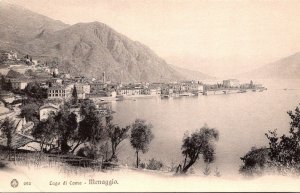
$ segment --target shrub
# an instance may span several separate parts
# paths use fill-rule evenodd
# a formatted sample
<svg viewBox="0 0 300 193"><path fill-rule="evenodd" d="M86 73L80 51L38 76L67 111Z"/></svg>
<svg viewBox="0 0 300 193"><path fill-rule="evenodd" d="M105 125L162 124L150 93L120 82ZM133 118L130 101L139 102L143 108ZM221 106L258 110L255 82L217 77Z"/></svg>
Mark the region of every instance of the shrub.
<svg viewBox="0 0 300 193"><path fill-rule="evenodd" d="M93 149L87 146L85 147L80 148L76 154L77 156L84 157L91 159L94 159L95 157L95 153Z"/></svg>
<svg viewBox="0 0 300 193"><path fill-rule="evenodd" d="M243 165L241 166L239 170L240 172L241 173L247 176L258 175L262 175L267 165L268 161L269 160L270 160L269 154L270 150L266 148L260 148L252 147L250 151L243 157L240 159L243 161Z"/></svg>
<svg viewBox="0 0 300 193"><path fill-rule="evenodd" d="M146 164L144 163L139 163L139 167L143 169L146 168Z"/></svg>
<svg viewBox="0 0 300 193"><path fill-rule="evenodd" d="M209 176L211 174L211 170L209 165L207 163L206 166L204 169L203 173L205 176Z"/></svg>
<svg viewBox="0 0 300 193"><path fill-rule="evenodd" d="M160 161L158 161L153 158L151 159L150 159L148 163L146 168L150 170L159 170L163 167L163 163Z"/></svg>

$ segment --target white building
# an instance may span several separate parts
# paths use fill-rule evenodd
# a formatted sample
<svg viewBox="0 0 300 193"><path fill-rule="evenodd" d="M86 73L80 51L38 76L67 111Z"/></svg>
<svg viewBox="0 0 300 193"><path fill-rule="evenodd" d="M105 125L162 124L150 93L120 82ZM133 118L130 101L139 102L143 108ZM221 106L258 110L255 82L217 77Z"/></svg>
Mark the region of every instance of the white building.
<svg viewBox="0 0 300 193"><path fill-rule="evenodd" d="M25 87L28 85L28 81L27 80L17 79L11 79L12 87L14 89L18 89L22 90L26 88Z"/></svg>
<svg viewBox="0 0 300 193"><path fill-rule="evenodd" d="M16 60L17 58L17 53L12 51L8 52L6 54L8 60Z"/></svg>
<svg viewBox="0 0 300 193"><path fill-rule="evenodd" d="M235 79L230 79L226 80L223 80L223 86L225 87L229 87L227 88L232 87L239 87L240 83L239 84L239 80Z"/></svg>
<svg viewBox="0 0 300 193"><path fill-rule="evenodd" d="M40 120L43 120L48 119L49 115L52 113L56 114L57 113L59 109L56 105L52 104L46 104L42 106L39 109Z"/></svg>
<svg viewBox="0 0 300 193"><path fill-rule="evenodd" d="M141 88L122 88L118 90L118 95L124 95L128 96L135 95L141 95L143 91L142 90Z"/></svg>
<svg viewBox="0 0 300 193"><path fill-rule="evenodd" d="M56 75L60 74L59 73L59 72L58 68L54 67L50 69L50 73Z"/></svg>
<svg viewBox="0 0 300 193"><path fill-rule="evenodd" d="M58 86L54 86L49 88L48 91L48 98L51 99L67 99L71 98L72 94L72 90L74 86L72 85L62 85Z"/></svg>

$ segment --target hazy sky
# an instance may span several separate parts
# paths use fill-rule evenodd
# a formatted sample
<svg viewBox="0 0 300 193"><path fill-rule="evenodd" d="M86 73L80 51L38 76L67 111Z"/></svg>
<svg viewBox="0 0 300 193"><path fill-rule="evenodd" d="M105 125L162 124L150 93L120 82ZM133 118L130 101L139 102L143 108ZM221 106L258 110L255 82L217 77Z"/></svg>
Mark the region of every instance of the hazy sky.
<svg viewBox="0 0 300 193"><path fill-rule="evenodd" d="M148 46L169 63L179 66L219 76L226 76L246 71L300 51L300 0L262 1L235 1L173 0L12 0L8 2L21 5L33 11L64 22L70 24L81 22L99 21L107 24L119 32L134 40L140 41Z"/></svg>

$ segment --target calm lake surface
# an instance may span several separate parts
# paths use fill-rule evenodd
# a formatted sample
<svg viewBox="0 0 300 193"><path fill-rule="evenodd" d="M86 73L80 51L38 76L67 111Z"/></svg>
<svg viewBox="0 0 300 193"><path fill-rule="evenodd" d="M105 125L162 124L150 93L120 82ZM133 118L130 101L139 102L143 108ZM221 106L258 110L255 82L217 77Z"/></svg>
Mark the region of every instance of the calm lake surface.
<svg viewBox="0 0 300 193"><path fill-rule="evenodd" d="M113 103L113 108L116 112L114 115L114 121L119 125L124 126L133 122L136 118L145 119L153 125L153 132L155 137L151 144L149 152L145 154L141 154L141 160L146 163L150 158L154 158L163 162L169 166L173 162L177 165L183 160L181 149L182 139L185 132L194 130L200 128L205 124L211 127L218 129L220 133L220 138L216 145L216 162L211 166L212 172L217 167L223 176L237 175L239 167L242 163L240 159L245 154L254 146L259 147L269 145L264 134L269 130L277 129L280 134L288 132L289 126L289 117L286 112L294 109L300 102L300 80L278 81L272 81L258 81L269 89L263 92L252 92L223 95L214 95L173 99L161 99L159 98L118 101ZM121 161L132 166L135 161L135 154L130 145L127 139L118 150L118 155ZM201 173L206 165L200 162L192 169Z"/></svg>

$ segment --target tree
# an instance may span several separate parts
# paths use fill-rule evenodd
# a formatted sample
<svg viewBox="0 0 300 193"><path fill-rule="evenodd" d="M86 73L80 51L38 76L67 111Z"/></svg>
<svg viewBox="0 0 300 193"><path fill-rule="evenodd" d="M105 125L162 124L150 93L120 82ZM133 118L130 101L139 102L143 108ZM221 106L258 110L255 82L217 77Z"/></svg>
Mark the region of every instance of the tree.
<svg viewBox="0 0 300 193"><path fill-rule="evenodd" d="M146 153L149 149L149 145L152 140L154 137L151 130L153 126L150 124L146 124L146 120L136 119L134 123L131 126L131 131L130 142L133 148L135 149L137 158L136 161L136 166L138 169L139 165L139 151L142 151L142 153Z"/></svg>
<svg viewBox="0 0 300 193"><path fill-rule="evenodd" d="M240 167L239 172L243 174L244 175L249 176L258 175L262 175L267 165L270 160L269 156L270 150L271 149L265 148L260 148L252 147L251 149L245 156L241 157L241 159L243 162L243 163Z"/></svg>
<svg viewBox="0 0 300 193"><path fill-rule="evenodd" d="M1 78L1 89L3 90L7 90L6 87L6 81L4 75L2 75Z"/></svg>
<svg viewBox="0 0 300 193"><path fill-rule="evenodd" d="M12 83L10 79L9 79L6 85L6 90L11 91L13 90Z"/></svg>
<svg viewBox="0 0 300 193"><path fill-rule="evenodd" d="M36 127L34 129L32 133L33 136L37 139L41 140L41 149L43 149L44 144L47 143L53 144L52 143L57 141L58 146L60 149L62 153L66 153L70 151L73 142L77 139L76 137L77 121L76 114L70 111L68 106L64 105L61 109L57 114L52 113L47 120L44 120L38 123Z"/></svg>
<svg viewBox="0 0 300 193"><path fill-rule="evenodd" d="M75 84L72 92L72 94L73 104L77 104L78 102L78 96L76 87Z"/></svg>
<svg viewBox="0 0 300 193"><path fill-rule="evenodd" d="M0 53L0 64L5 64L8 59L7 55L6 55L5 51L1 50Z"/></svg>
<svg viewBox="0 0 300 193"><path fill-rule="evenodd" d="M65 105L62 108L57 114L55 117L55 121L58 126L59 130L58 131L59 142L60 148L63 153L69 152L69 151L71 148L70 142L73 142L76 138L75 133L78 125L77 122L76 114L75 114L72 112L70 112L69 107Z"/></svg>
<svg viewBox="0 0 300 193"><path fill-rule="evenodd" d="M96 107L95 103L91 100L89 99L85 99L81 104L80 109L80 113L82 117L84 117L90 113L92 111L96 111Z"/></svg>
<svg viewBox="0 0 300 193"><path fill-rule="evenodd" d="M282 174L286 174L287 172L300 173L300 111L299 106L293 111L289 111L287 112L291 119L289 133L283 135L279 137L276 129L265 134L269 142L269 147L265 147L257 149L253 149L247 153L244 157L240 158L243 160L243 164L240 169L240 172L246 175L261 174L267 169L271 171L276 171Z"/></svg>
<svg viewBox="0 0 300 193"><path fill-rule="evenodd" d="M79 145L83 143L88 142L95 145L96 144L102 139L104 139L106 136L104 125L103 125L101 116L97 110L95 104L90 100L85 100L81 105L80 109L81 117L83 118L79 123L78 131L76 136L74 138L77 142L77 143L73 148L71 152L73 152L77 149Z"/></svg>
<svg viewBox="0 0 300 193"><path fill-rule="evenodd" d="M33 102L32 103L28 103L22 106L21 109L21 117L25 117L26 119L26 120L30 121L37 122L38 119L39 121L39 105L37 103Z"/></svg>
<svg viewBox="0 0 300 193"><path fill-rule="evenodd" d="M0 128L2 133L7 140L7 145L9 152L9 158L10 160L11 152L11 147L13 134L15 131L15 121L12 119L8 117L7 116L4 120L0 120Z"/></svg>
<svg viewBox="0 0 300 193"><path fill-rule="evenodd" d="M46 144L53 144L53 142L57 139L58 131L58 127L56 123L54 118L54 114L53 114L49 116L47 120L44 120L38 123L36 127L33 128L32 132L32 136L36 139L40 140L40 146L41 152L43 151Z"/></svg>
<svg viewBox="0 0 300 193"><path fill-rule="evenodd" d="M39 100L46 99L48 96L47 90L46 88L42 88L37 82L31 82L25 87L24 91L28 97L34 98Z"/></svg>
<svg viewBox="0 0 300 193"><path fill-rule="evenodd" d="M191 134L186 133L183 140L182 151L182 153L185 157L183 166L181 171L179 172L184 173L186 173L191 166L198 160L200 155L202 155L205 163L209 163L213 162L215 158L214 155L215 148L214 147L214 142L218 140L219 136L219 132L215 129L214 128L210 128L205 125L205 126Z"/></svg>
<svg viewBox="0 0 300 193"><path fill-rule="evenodd" d="M108 136L109 136L111 144L112 154L110 160L117 160L116 152L117 148L117 147L122 141L128 137L128 132L130 128L130 126L126 126L125 128L122 128L117 125L113 124L110 122L108 122L107 125Z"/></svg>
<svg viewBox="0 0 300 193"><path fill-rule="evenodd" d="M295 112L289 111L287 112L291 119L289 133L290 134L286 135L285 134L280 137L278 137L276 130L272 131L270 131L266 135L267 139L269 140L270 154L269 154L272 161L276 163L280 163L278 164L285 167L297 167L300 172L300 165L299 167L300 161L300 111L299 107L300 106L296 107Z"/></svg>
<svg viewBox="0 0 300 193"><path fill-rule="evenodd" d="M81 142L88 141L94 143L95 143L101 139L104 132L104 128L102 123L101 116L95 111L89 111L91 112L87 115L85 117L79 124L79 137Z"/></svg>
<svg viewBox="0 0 300 193"><path fill-rule="evenodd" d="M253 88L254 86L252 79L250 82L250 88Z"/></svg>

